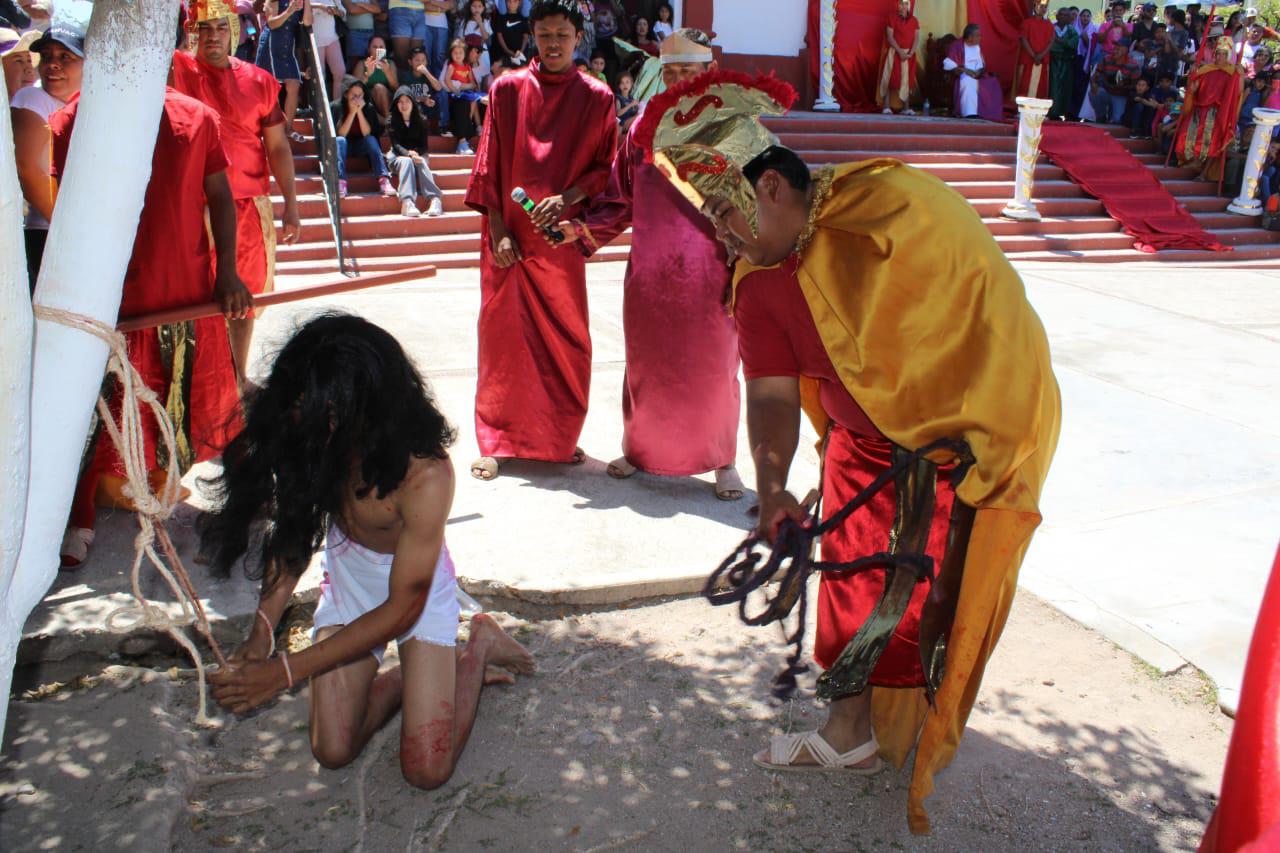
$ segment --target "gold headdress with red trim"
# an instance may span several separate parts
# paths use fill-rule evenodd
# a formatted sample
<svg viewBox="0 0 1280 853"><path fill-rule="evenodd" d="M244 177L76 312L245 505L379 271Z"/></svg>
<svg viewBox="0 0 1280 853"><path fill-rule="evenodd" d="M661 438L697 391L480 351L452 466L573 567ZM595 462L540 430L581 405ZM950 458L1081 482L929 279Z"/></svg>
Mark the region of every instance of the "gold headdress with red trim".
<svg viewBox="0 0 1280 853"><path fill-rule="evenodd" d="M738 72L710 72L651 98L635 131L635 141L658 168L694 206L700 209L708 197L725 197L744 213L755 229L756 205L754 187L742 174L742 168L768 148L777 144L777 138L760 123L760 116L785 114L798 97L790 85L771 76L752 77Z"/></svg>
<svg viewBox="0 0 1280 853"><path fill-rule="evenodd" d="M224 18L228 19L231 35L228 53L233 55L239 43L239 16L236 10L222 0L195 0L190 6L190 16L187 22L188 31L194 34L199 23L218 20Z"/></svg>

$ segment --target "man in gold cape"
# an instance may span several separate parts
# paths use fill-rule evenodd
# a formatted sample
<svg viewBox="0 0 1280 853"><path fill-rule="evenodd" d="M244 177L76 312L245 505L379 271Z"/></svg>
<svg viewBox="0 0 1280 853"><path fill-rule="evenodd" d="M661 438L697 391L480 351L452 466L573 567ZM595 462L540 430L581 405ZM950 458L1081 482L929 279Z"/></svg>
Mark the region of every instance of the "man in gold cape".
<svg viewBox="0 0 1280 853"><path fill-rule="evenodd" d="M890 158L809 170L794 152L778 146L757 117L786 111L778 81L723 74L657 96L647 107L639 138L648 139L658 168L716 223L719 236L738 257L733 296L747 387L748 426L757 472L761 532L771 543L785 518L803 524L806 513L786 487L803 408L824 438L823 515L828 519L901 455L946 438L967 442L973 465L958 469L949 454L936 454L936 487L929 486L926 552L940 570L931 583L920 582L859 693L833 700L828 722L820 731L778 736L754 760L763 767L839 766L851 773L874 774L884 758L899 766L917 748L908 804L908 824L915 834L931 831L922 800L932 791L934 774L951 762L1015 593L1018 569L1040 515L1037 503L1059 433L1060 399L1043 327L1026 298L1022 282L966 200L935 178ZM829 675L887 587L885 570L822 576L814 657ZM885 548L901 531L900 479L822 538L823 560L841 563ZM951 588L950 628L937 643L942 667L929 667L922 614ZM949 536L948 516L968 519L961 536Z"/></svg>

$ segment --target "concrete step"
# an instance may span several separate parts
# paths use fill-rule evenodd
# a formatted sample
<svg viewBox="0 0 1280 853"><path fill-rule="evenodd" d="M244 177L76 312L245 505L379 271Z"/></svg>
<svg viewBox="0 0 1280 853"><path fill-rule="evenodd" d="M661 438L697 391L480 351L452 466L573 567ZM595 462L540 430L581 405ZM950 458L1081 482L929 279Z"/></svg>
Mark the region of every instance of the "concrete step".
<svg viewBox="0 0 1280 853"><path fill-rule="evenodd" d="M467 251L479 253L481 236L478 229L460 232L434 232L392 229L384 226L378 236L353 236L344 228L347 255L353 257L417 257L417 263L435 263L436 255ZM331 234L328 239L279 247L276 259L281 262L305 261L337 257ZM616 246L630 246L631 234L628 230L610 244ZM421 220L403 220L411 224Z"/></svg>
<svg viewBox="0 0 1280 853"><path fill-rule="evenodd" d="M415 254L405 255L389 255L355 256L354 265L361 274L402 269L428 262L440 269L468 268L479 267L480 255L477 247L475 250L434 254L429 257ZM277 273L286 276L321 275L337 272L336 258L332 257L285 261L277 262ZM621 236L618 241L602 249L590 258L590 262L624 261L628 259L630 251L629 242L623 245Z"/></svg>
<svg viewBox="0 0 1280 853"><path fill-rule="evenodd" d="M470 174L475 155L438 154L429 156L429 163L434 172L438 169L444 171L463 170ZM294 155L295 172L298 176L319 174L319 161L316 155ZM363 157L348 157L346 163L348 175L356 175L367 173L369 169L368 161Z"/></svg>
<svg viewBox="0 0 1280 853"><path fill-rule="evenodd" d="M342 217L375 216L400 217L400 203L398 197L385 197L374 189L349 194L341 203ZM304 219L328 219L328 206L326 198L319 194L306 194L298 197L300 216ZM461 189L444 189L444 205L446 212L468 212L463 202L465 192ZM274 198L273 207L276 217L282 215L284 204L282 198ZM425 210L425 206L419 199L419 208Z"/></svg>

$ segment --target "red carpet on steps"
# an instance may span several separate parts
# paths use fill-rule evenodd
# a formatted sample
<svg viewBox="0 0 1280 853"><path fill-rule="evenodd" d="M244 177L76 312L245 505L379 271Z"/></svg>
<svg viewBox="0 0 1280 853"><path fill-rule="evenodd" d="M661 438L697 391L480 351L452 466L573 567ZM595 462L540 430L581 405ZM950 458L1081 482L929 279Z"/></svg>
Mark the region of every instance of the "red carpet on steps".
<svg viewBox="0 0 1280 853"><path fill-rule="evenodd" d="M1090 125L1045 121L1040 149L1087 192L1100 200L1106 210L1135 240L1134 248L1145 253L1164 249L1199 249L1217 251L1230 251L1206 232L1160 183L1156 177L1109 133Z"/></svg>

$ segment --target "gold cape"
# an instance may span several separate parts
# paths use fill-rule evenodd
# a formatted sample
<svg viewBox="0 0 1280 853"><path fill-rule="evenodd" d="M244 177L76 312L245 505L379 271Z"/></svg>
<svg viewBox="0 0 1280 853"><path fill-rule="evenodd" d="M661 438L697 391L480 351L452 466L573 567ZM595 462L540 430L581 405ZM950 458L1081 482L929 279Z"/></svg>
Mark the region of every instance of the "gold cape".
<svg viewBox="0 0 1280 853"><path fill-rule="evenodd" d="M901 767L914 744L916 755L908 802L908 822L913 833L928 834L931 826L922 802L933 790L933 775L949 764L959 744L988 659L998 641L1014 597L1019 566L1040 517L1038 501L1059 434L1060 399L1043 326L1027 300L1021 280L968 202L938 179L893 159L876 159L824 169L816 174L816 196L799 246L798 280L826 350L844 386L884 435L903 448L916 449L942 437L964 437L977 461L957 490L958 498L977 509L936 709L930 710L922 689L878 689L873 695L873 722L883 757ZM803 382L805 409L822 435L829 418L817 403L816 382ZM734 285L757 268L739 261Z"/></svg>

